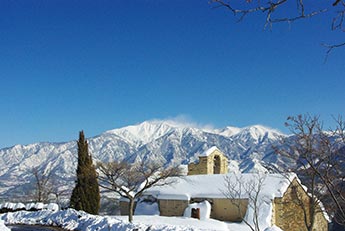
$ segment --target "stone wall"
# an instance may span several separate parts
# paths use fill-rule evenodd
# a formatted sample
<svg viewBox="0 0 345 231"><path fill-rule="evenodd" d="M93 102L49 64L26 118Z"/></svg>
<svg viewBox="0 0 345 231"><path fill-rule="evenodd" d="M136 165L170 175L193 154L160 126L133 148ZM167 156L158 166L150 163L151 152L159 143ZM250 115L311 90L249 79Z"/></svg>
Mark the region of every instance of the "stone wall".
<svg viewBox="0 0 345 231"><path fill-rule="evenodd" d="M188 165L188 175L196 175L205 174L209 174L208 168L207 168L210 164L207 157L199 157L199 162L197 163L192 163Z"/></svg>
<svg viewBox="0 0 345 231"><path fill-rule="evenodd" d="M228 173L228 160L222 152L221 152L217 149L215 149L210 155L206 156L200 156L199 158L199 162L195 164L193 163L189 164L188 167L188 175L210 174L224 174Z"/></svg>
<svg viewBox="0 0 345 231"><path fill-rule="evenodd" d="M165 200L159 199L158 202L160 214L162 216L183 216L185 209L186 208L187 208L189 203L188 202L187 200Z"/></svg>
<svg viewBox="0 0 345 231"><path fill-rule="evenodd" d="M275 198L273 202L273 206L272 223L284 230L295 231L307 231L307 223L309 226L311 221L309 208L310 204L310 198L296 179L294 179L284 194L282 198ZM328 223L320 209L318 212L314 217L315 221L313 231L328 231Z"/></svg>
<svg viewBox="0 0 345 231"><path fill-rule="evenodd" d="M238 222L242 221L246 213L248 205L248 199L232 200L221 198L210 199L200 198L192 198L190 203L199 203L205 200L209 201L211 205L211 212L210 217L214 219L225 221ZM159 200L159 208L161 216L183 216L185 209L189 206L189 202L185 200Z"/></svg>
<svg viewBox="0 0 345 231"><path fill-rule="evenodd" d="M248 199L234 199L232 200L228 199L224 199L218 198L220 199L213 199L212 209L211 214L211 218L223 221L240 222L242 221L246 213L248 205Z"/></svg>
<svg viewBox="0 0 345 231"><path fill-rule="evenodd" d="M328 229L328 223L327 219L326 219L324 214L322 210L321 212L321 208L319 208L319 213L318 211L316 215L315 214L315 218L313 230L318 231L325 230L327 231Z"/></svg>

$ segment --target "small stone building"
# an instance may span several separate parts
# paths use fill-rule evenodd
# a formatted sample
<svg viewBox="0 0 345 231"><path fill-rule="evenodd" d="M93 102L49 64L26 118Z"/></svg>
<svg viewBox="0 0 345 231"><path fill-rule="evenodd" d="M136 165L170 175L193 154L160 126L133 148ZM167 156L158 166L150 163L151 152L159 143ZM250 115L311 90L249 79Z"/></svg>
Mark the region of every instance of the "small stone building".
<svg viewBox="0 0 345 231"><path fill-rule="evenodd" d="M199 162L197 163L192 163L188 165L188 175L212 174L224 174L228 173L228 160L226 157L217 147L213 146L213 147L204 152L203 154L199 155Z"/></svg>
<svg viewBox="0 0 345 231"><path fill-rule="evenodd" d="M307 211L310 205L310 198L307 193L305 187L300 184L300 182L295 174L282 175L280 174L251 174L253 173L241 174L227 173L227 159L218 148L212 147L200 156L198 164L190 164L188 167L189 172L187 176L180 178L176 178L176 183L162 187L154 187L147 190L144 195L156 198L158 202L159 211L161 216L183 216L185 210L190 204L201 202L207 200L211 205L211 209L210 218L231 222L241 222L244 218L248 221L253 221L254 214L252 201L247 191L239 189L244 185L255 183L258 178L263 179L262 186L259 196L258 211L262 228L263 229L269 226L276 225L284 230L295 231L308 231L305 227L304 211ZM324 231L328 230L328 222L327 217L320 207L318 212L315 216L315 224L314 231ZM228 197L226 184L226 180L235 181L233 184L234 189L239 192L236 197ZM128 205L122 201L121 208L122 215L128 211ZM307 213L306 221L310 222L310 215Z"/></svg>
<svg viewBox="0 0 345 231"><path fill-rule="evenodd" d="M277 225L283 230L307 230L300 227L306 227L305 223L308 222L309 227L310 225L311 219L309 207L311 198L308 195L298 180L298 178L294 178L285 191L282 197L274 197L272 205L273 205L272 212L272 223ZM328 218L324 211L324 209L319 206L315 210L315 218L313 230L324 231L328 231ZM306 213L306 220L303 219Z"/></svg>

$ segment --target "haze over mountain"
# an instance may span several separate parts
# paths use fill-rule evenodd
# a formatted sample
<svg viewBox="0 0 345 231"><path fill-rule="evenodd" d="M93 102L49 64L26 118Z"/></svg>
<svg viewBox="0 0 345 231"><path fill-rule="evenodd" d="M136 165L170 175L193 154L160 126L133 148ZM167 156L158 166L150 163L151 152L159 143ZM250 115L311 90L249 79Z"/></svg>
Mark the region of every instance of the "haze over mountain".
<svg viewBox="0 0 345 231"><path fill-rule="evenodd" d="M97 136L88 138L89 150L93 157L95 163L99 161L126 160L132 162L146 160L158 161L165 165L174 164L182 164L186 165L191 162L197 161L198 155L213 146L217 146L228 158L230 171L250 172L255 171L265 171L264 165L268 163L279 163L280 161L273 152L272 145L277 144L279 138L286 136L278 131L259 125L242 128L228 127L221 129L216 129L208 127L204 128L189 124L165 120L151 120L139 124L107 131ZM0 194L3 198L29 195L34 185L34 179L31 169L36 168L45 173L52 172L57 185L61 185L58 190L72 190L74 183L77 160L77 148L76 141L61 143L51 143L47 142L24 145L18 145L0 150Z"/></svg>

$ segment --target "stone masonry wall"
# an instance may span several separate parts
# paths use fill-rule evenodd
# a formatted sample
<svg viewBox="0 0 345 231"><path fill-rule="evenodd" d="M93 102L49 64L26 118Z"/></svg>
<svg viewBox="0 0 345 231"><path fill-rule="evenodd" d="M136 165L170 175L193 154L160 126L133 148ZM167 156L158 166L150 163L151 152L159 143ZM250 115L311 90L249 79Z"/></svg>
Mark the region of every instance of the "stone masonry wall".
<svg viewBox="0 0 345 231"><path fill-rule="evenodd" d="M319 211L315 216L315 218L313 230L318 230L322 231L320 230L325 230L327 231L328 229L328 222L320 208L319 209L320 213Z"/></svg>
<svg viewBox="0 0 345 231"><path fill-rule="evenodd" d="M188 175L210 174L215 174L214 170L216 169L217 170L219 174L224 174L228 173L228 161L224 154L217 149L209 155L207 156L200 156L199 158L199 162L195 164L193 163L189 164L188 167ZM215 160L219 160L217 161L219 162L217 167L215 167L215 164L217 164Z"/></svg>
<svg viewBox="0 0 345 231"><path fill-rule="evenodd" d="M273 206L272 223L284 230L295 231L307 231L306 223L310 224L310 214L308 209L310 205L310 198L296 179L294 179L284 194L282 198L275 198L273 202ZM317 213L315 217L315 223L313 231L328 231L328 223L322 213Z"/></svg>
<svg viewBox="0 0 345 231"><path fill-rule="evenodd" d="M228 172L228 160L225 155L221 152L217 150L216 150L210 158L214 160L216 155L218 156L220 160L219 159L220 163L218 164L220 164L219 169L220 167L219 172L220 170L219 174L227 174ZM210 167L211 171L214 167L215 162L213 161L212 165ZM213 173L214 175L214 172Z"/></svg>
<svg viewBox="0 0 345 231"><path fill-rule="evenodd" d="M208 164L209 166L207 157L199 157L199 162L197 163L192 163L188 165L188 175L192 175L209 174L208 171L207 165L208 167Z"/></svg>
<svg viewBox="0 0 345 231"><path fill-rule="evenodd" d="M189 204L187 200L159 200L158 203L159 203L159 207L160 215L163 216L183 216L185 210L188 206L188 204Z"/></svg>
<svg viewBox="0 0 345 231"><path fill-rule="evenodd" d="M246 199L233 199L235 200L225 199L220 198L218 199L213 199L213 202L211 214L211 218L224 221L238 222L242 221L246 213L248 205L248 200Z"/></svg>
<svg viewBox="0 0 345 231"><path fill-rule="evenodd" d="M242 221L246 213L248 205L248 199L232 200L221 198L208 199L204 198L192 198L190 203L199 203L207 199L211 204L211 212L210 217L214 219L225 221L238 222ZM183 216L185 209L188 207L189 203L187 200L159 200L159 208L161 216Z"/></svg>

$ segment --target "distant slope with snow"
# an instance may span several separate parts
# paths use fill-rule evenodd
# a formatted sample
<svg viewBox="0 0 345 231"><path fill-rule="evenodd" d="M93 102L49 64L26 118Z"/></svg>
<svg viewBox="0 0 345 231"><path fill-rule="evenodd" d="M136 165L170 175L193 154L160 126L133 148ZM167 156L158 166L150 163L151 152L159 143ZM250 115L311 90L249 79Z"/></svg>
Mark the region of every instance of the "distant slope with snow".
<svg viewBox="0 0 345 231"><path fill-rule="evenodd" d="M107 131L95 137L89 138L89 150L95 161L127 160L132 162L146 160L158 161L165 165L174 164L186 164L196 161L199 155L212 146L217 146L231 161L232 168L236 167L240 171L244 172L259 171L265 171L264 163L277 163L281 161L273 154L272 145L285 135L275 130L258 125L242 128L228 127L221 129L202 128L172 121L146 121L140 124ZM32 172L33 167L45 171L52 170L57 184L64 185L58 190L71 190L74 184L75 171L77 162L77 150L76 141L61 143L38 143L27 145L18 145L8 148L0 149L0 194L3 198L15 196L27 197L32 190L34 180Z"/></svg>

